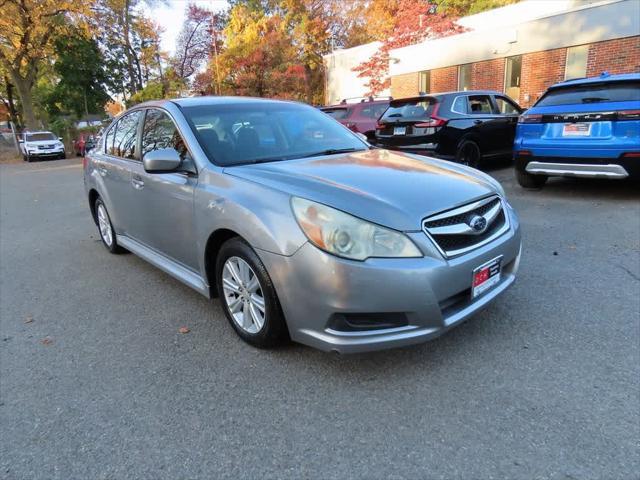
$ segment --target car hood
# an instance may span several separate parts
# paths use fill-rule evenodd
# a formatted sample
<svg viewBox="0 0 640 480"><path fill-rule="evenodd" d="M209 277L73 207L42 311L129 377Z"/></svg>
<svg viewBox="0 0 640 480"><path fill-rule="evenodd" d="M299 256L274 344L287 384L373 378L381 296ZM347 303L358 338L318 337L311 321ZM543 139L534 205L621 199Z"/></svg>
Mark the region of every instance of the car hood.
<svg viewBox="0 0 640 480"><path fill-rule="evenodd" d="M268 163L226 167L225 173L264 185L284 192L328 205L372 222L402 231L418 231L421 227L421 220L428 216L469 202L498 191L492 181L483 173L451 162L379 149L359 152Z"/></svg>

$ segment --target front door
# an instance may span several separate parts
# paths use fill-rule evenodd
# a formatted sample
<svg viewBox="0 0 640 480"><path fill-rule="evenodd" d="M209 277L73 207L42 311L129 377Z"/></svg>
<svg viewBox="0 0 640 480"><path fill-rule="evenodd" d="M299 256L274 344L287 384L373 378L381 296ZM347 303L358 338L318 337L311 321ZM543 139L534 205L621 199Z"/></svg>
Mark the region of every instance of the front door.
<svg viewBox="0 0 640 480"><path fill-rule="evenodd" d="M135 165L132 171L131 187L135 194L136 223L133 237L148 247L188 268L196 270L198 266L193 208L194 190L197 183L197 175L187 172L149 173L144 170L142 163ZM168 113L160 109L148 109L145 115L141 138L141 157L154 150L166 148L174 148L184 160L190 155L182 137Z"/></svg>
<svg viewBox="0 0 640 480"><path fill-rule="evenodd" d="M502 124L502 120L501 116L494 113L494 109L490 95L481 94L468 96L468 105L467 110L473 122L473 128L476 133L479 140L482 156L494 154L500 147L501 139L500 139Z"/></svg>
<svg viewBox="0 0 640 480"><path fill-rule="evenodd" d="M496 112L502 117L501 124L501 132L499 138L498 148L500 153L511 153L515 136L515 132L519 115L522 111L519 106L508 97L500 95L494 96Z"/></svg>

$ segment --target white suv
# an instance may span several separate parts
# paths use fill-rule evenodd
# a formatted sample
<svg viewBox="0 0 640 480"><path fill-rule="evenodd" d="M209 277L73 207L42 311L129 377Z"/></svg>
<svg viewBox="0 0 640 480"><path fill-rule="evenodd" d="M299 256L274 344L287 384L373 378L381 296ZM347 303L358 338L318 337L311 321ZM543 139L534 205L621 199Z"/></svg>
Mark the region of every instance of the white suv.
<svg viewBox="0 0 640 480"><path fill-rule="evenodd" d="M38 132L27 132L22 135L20 141L20 146L23 157L25 161L30 162L35 159L42 158L57 158L62 159L66 158L66 154L64 145L59 137L57 137L54 133L46 131L40 131Z"/></svg>

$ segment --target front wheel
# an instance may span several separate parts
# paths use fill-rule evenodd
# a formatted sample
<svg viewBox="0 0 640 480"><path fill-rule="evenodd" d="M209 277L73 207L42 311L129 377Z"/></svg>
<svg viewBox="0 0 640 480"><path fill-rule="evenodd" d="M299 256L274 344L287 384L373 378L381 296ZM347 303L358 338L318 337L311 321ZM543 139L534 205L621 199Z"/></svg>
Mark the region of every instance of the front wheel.
<svg viewBox="0 0 640 480"><path fill-rule="evenodd" d="M461 164L475 168L478 168L481 158L481 152L480 148L477 143L471 140L463 140L458 146L456 153L456 161Z"/></svg>
<svg viewBox="0 0 640 480"><path fill-rule="evenodd" d="M232 238L223 244L219 252L216 263L216 284L220 300L226 316L233 328L242 339L251 345L261 348L271 348L277 346L287 339L288 334L285 322L274 287L266 269L257 255L249 245L239 238Z"/></svg>
<svg viewBox="0 0 640 480"><path fill-rule="evenodd" d="M548 178L546 175L533 175L523 171L516 169L516 177L517 181L522 188L533 189L540 189L546 182Z"/></svg>

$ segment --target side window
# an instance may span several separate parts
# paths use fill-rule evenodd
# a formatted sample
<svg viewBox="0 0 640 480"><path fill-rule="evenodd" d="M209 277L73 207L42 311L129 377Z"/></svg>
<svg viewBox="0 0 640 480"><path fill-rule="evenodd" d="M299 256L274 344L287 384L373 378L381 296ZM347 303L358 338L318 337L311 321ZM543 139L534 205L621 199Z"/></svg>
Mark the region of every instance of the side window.
<svg viewBox="0 0 640 480"><path fill-rule="evenodd" d="M486 95L475 95L468 97L469 105L469 113L473 115L493 114L490 97Z"/></svg>
<svg viewBox="0 0 640 480"><path fill-rule="evenodd" d="M496 96L495 99L498 109L499 113L509 115L520 114L521 110L516 104L509 99L505 97L500 97Z"/></svg>
<svg viewBox="0 0 640 480"><path fill-rule="evenodd" d="M105 141L104 145L105 149L104 151L106 154L113 155L113 144L114 136L117 125L118 124L114 124L109 130L105 138Z"/></svg>
<svg viewBox="0 0 640 480"><path fill-rule="evenodd" d="M377 119L384 113L388 106L387 104L378 104L374 105L365 107L361 110L361 116L370 118Z"/></svg>
<svg viewBox="0 0 640 480"><path fill-rule="evenodd" d="M337 120L346 118L348 115L348 110L345 108L339 108L341 109L337 109L327 110L323 112L325 113Z"/></svg>
<svg viewBox="0 0 640 480"><path fill-rule="evenodd" d="M112 147L109 154L129 159L136 159L137 157L136 147L137 141L137 132L141 111L134 111L122 117L118 122L115 129L115 133Z"/></svg>
<svg viewBox="0 0 640 480"><path fill-rule="evenodd" d="M458 96L460 97L456 97L452 105L451 110L456 113L465 114L467 114L467 106L466 97L464 96Z"/></svg>
<svg viewBox="0 0 640 480"><path fill-rule="evenodd" d="M168 148L172 148L177 151L183 160L188 153L186 145L172 120L167 113L157 109L149 109L146 113L143 130L142 139L142 157L149 152L160 149Z"/></svg>

